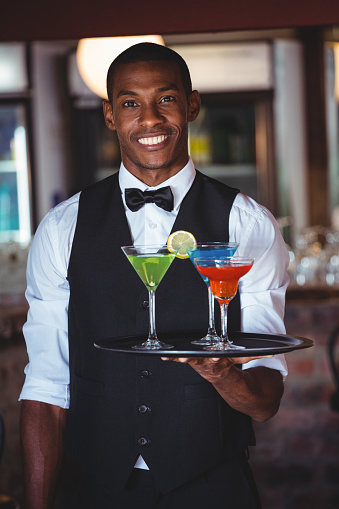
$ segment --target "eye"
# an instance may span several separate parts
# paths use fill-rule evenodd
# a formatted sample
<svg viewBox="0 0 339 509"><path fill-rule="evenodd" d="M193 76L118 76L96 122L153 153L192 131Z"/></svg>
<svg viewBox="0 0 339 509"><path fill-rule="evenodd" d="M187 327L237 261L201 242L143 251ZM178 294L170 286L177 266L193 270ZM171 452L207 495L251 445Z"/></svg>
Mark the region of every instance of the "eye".
<svg viewBox="0 0 339 509"><path fill-rule="evenodd" d="M137 103L135 101L131 100L129 100L125 101L122 105L124 107L130 108L133 107L137 106Z"/></svg>
<svg viewBox="0 0 339 509"><path fill-rule="evenodd" d="M172 96L165 96L161 98L160 103L164 103L174 101L174 97Z"/></svg>

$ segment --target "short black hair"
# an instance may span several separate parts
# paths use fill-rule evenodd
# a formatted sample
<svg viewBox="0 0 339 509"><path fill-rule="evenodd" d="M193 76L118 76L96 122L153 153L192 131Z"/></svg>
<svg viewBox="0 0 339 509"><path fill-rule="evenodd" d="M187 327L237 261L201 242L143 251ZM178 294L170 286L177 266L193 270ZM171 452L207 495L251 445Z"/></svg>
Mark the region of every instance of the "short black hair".
<svg viewBox="0 0 339 509"><path fill-rule="evenodd" d="M134 45L128 48L116 57L111 64L108 70L107 77L107 90L108 100L112 102L113 87L114 75L118 65L142 62L155 61L165 61L177 63L179 67L181 75L183 86L186 93L187 97L192 93L192 86L190 73L186 63L180 55L168 47L153 43L147 42Z"/></svg>

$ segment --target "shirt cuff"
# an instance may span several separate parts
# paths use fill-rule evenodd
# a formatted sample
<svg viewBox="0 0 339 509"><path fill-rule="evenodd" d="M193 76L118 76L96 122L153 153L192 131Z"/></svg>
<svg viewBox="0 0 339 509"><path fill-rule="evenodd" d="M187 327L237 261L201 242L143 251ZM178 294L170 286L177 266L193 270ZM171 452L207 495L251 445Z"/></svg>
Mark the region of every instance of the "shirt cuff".
<svg viewBox="0 0 339 509"><path fill-rule="evenodd" d="M61 384L55 384L55 383L35 378L29 375L26 375L25 382L18 400L31 400L38 401L58 406L67 409L69 408L69 385Z"/></svg>
<svg viewBox="0 0 339 509"><path fill-rule="evenodd" d="M263 366L280 371L284 380L288 376L288 371L286 362L284 354L278 354L273 357L267 358L260 358L252 360L242 365L242 369L247 369L259 366Z"/></svg>

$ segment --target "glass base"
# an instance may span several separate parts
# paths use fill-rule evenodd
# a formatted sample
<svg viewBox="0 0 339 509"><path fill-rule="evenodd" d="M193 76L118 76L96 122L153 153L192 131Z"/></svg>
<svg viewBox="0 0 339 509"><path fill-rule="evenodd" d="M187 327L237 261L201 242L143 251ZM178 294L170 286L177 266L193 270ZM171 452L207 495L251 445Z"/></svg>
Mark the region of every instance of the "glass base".
<svg viewBox="0 0 339 509"><path fill-rule="evenodd" d="M231 341L227 340L228 341L223 341L214 345L210 346L205 346L203 349L207 351L216 351L235 350L242 350L246 348L238 345L234 345Z"/></svg>
<svg viewBox="0 0 339 509"><path fill-rule="evenodd" d="M217 334L207 333L203 338L191 341L192 344L197 345L208 345L212 346L216 344L219 340L220 342L220 338Z"/></svg>
<svg viewBox="0 0 339 509"><path fill-rule="evenodd" d="M146 342L132 346L133 349L142 350L159 350L161 349L165 350L169 349L174 348L174 346L157 340L147 340Z"/></svg>

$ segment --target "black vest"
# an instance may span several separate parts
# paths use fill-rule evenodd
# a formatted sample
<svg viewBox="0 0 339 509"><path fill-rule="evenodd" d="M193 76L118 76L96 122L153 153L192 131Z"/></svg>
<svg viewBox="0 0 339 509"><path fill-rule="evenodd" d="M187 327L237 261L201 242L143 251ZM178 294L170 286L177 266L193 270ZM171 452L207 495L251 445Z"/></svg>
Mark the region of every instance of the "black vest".
<svg viewBox="0 0 339 509"><path fill-rule="evenodd" d="M152 471L157 488L164 492L171 490L221 462L225 458L237 454L254 441L250 419L224 402L212 385L195 372L189 365L167 362L152 356L117 353L96 349L93 344L96 339L144 334L148 333L148 310L142 304L148 297L147 290L119 247L132 244L116 174L86 189L81 193L77 223L68 272L70 287L69 316L70 384L70 408L68 414L68 446L72 455L93 475L119 489L125 485L137 458L141 454ZM174 259L156 292L156 318L157 332L206 331L208 323L207 287L190 260ZM238 191L197 173L194 183L184 199L172 231L181 229L192 232L198 242L228 241L229 212ZM239 313L230 311L230 321L234 320L233 330L239 329Z"/></svg>

